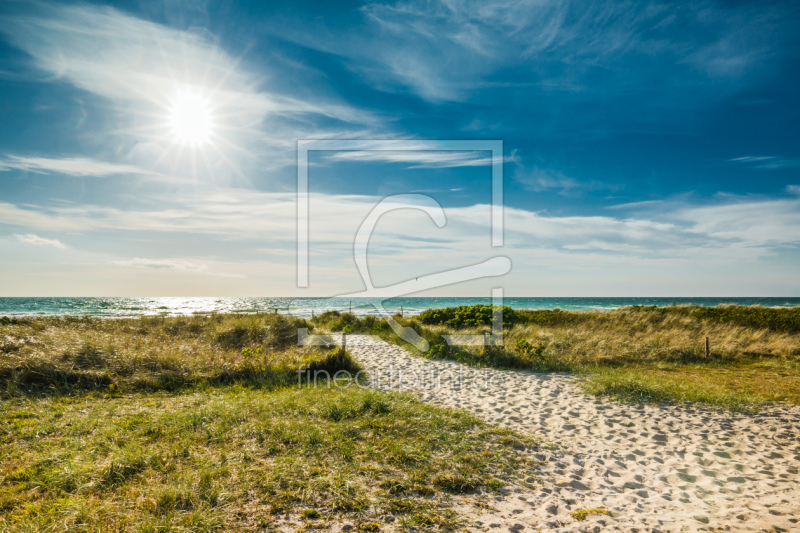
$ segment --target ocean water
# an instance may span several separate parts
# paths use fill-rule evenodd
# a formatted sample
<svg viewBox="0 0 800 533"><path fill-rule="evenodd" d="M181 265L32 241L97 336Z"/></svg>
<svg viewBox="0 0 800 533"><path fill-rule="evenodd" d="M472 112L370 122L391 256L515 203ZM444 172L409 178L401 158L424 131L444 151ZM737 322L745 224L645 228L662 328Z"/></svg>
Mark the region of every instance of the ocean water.
<svg viewBox="0 0 800 533"><path fill-rule="evenodd" d="M380 307L391 313L403 311L406 315L418 314L427 309L491 303L491 298L487 297L414 297L394 298L382 302L363 298L350 300L331 298L277 298L187 297L93 297L9 298L0 298L0 316L41 316L68 315L106 317L134 317L148 315L174 316L216 312L220 313L233 312L247 313L264 312L276 312L302 317L308 317L328 310L351 311L358 315L377 314ZM559 308L567 310L613 309L631 305L658 306L685 304L712 306L720 304L759 305L770 307L800 307L800 297L733 297L711 298L673 297L606 298L576 297L506 297L503 304L516 309L546 309Z"/></svg>

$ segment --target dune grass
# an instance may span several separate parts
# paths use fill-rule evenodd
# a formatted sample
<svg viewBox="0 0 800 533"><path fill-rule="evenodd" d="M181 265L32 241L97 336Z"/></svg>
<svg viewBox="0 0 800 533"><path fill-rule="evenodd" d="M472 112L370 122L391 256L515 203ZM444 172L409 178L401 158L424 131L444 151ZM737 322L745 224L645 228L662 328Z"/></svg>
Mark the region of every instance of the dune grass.
<svg viewBox="0 0 800 533"><path fill-rule="evenodd" d="M0 398L18 395L83 393L88 390L109 393L140 391L177 391L206 386L222 386L236 383L265 388L280 387L297 381L297 370L301 368L325 369L332 373L340 369L357 372L357 363L337 350L303 349L296 346L297 328L308 325L302 320L275 314L261 315L221 315L163 318L150 317L116 320L72 317L5 319L0 321Z"/></svg>
<svg viewBox="0 0 800 533"><path fill-rule="evenodd" d="M0 531L249 531L326 529L335 523L349 523L358 531L380 531L386 523L427 531L459 529L465 523L453 509L451 495L481 491L498 491L509 481L524 485L536 468L530 452L539 445L532 439L487 425L462 412L429 406L404 395L367 390L353 382L298 383L298 368L358 371L356 363L339 349L307 349L296 346L296 328L306 322L276 315L114 320L48 318L0 320Z"/></svg>
<svg viewBox="0 0 800 533"><path fill-rule="evenodd" d="M800 309L769 309L761 307L719 306L712 308L681 306L663 308L633 307L609 311L568 312L559 310L516 311L504 308L504 342L502 346L477 347L449 347L442 335L489 333L492 314L490 306L473 306L461 308L428 311L417 317L396 319L406 326L413 328L430 343L430 351L418 355L431 358L450 358L473 366L530 370L538 372L570 372L586 377L583 383L588 392L634 402L696 402L728 409L747 410L770 403L783 402L800 405ZM317 327L338 331L346 327L355 332L368 332L416 351L393 334L387 324L372 317L364 319L336 313L327 313L313 320ZM705 354L705 337L710 338L710 355Z"/></svg>

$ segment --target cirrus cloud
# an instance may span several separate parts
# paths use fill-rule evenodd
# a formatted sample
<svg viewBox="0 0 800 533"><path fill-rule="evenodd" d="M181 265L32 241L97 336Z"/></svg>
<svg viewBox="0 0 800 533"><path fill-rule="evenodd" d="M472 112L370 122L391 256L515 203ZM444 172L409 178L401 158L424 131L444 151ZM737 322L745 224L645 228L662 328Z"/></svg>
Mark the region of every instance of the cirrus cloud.
<svg viewBox="0 0 800 533"><path fill-rule="evenodd" d="M25 235L17 234L14 235L22 242L33 245L38 246L42 245L51 246L61 249L66 248L65 245L58 240L54 239L50 239L44 238L34 234L23 234Z"/></svg>
<svg viewBox="0 0 800 533"><path fill-rule="evenodd" d="M153 259L136 257L130 260L123 260L111 261L111 264L118 266L140 268L165 269L190 272L210 275L219 277L235 279L245 279L246 275L211 271L207 264L184 259Z"/></svg>

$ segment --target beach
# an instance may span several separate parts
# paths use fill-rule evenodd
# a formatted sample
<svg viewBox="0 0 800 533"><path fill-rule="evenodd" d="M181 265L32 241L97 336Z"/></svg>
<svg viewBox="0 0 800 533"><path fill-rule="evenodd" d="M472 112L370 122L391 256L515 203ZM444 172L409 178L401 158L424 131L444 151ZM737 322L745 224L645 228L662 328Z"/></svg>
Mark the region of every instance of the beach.
<svg viewBox="0 0 800 533"><path fill-rule="evenodd" d="M466 410L490 422L540 437L554 446L551 450L539 452L541 489L513 489L503 497L462 497L458 510L470 518L470 530L485 531L500 527L504 530L613 531L790 531L800 529L800 440L800 408L794 406L770 407L756 414L720 412L700 406L651 405L627 405L586 395L576 384L576 378L568 375L471 368L452 361L432 361L413 356L401 348L374 337L349 336L347 344L372 377L371 384L385 389L414 391L424 402ZM583 521L572 515L586 509L604 509L609 513L588 513Z"/></svg>
<svg viewBox="0 0 800 533"><path fill-rule="evenodd" d="M275 313L110 319L80 317L0 318L0 530L94 529L128 531L170 529L272 531L640 531L797 531L800 505L800 405L789 391L796 379L795 311L767 312L760 308L684 308L573 313L549 312L505 315L518 323L506 329L503 345L441 348L440 335L456 331L480 331L493 314L483 307L438 311L403 320L432 342L429 352L419 352L398 340L387 324L374 318L329 312L309 321ZM700 331L716 331L719 349L708 357L691 345ZM302 329L334 341L330 346L304 346L299 340ZM609 386L625 385L626 395L609 394L594 384L614 369ZM484 321L467 329L421 322L433 319ZM709 380L720 373L739 376L738 380ZM688 375L694 380L688 389L680 384ZM601 374L584 372L592 364ZM582 364L571 358L585 352Z"/></svg>

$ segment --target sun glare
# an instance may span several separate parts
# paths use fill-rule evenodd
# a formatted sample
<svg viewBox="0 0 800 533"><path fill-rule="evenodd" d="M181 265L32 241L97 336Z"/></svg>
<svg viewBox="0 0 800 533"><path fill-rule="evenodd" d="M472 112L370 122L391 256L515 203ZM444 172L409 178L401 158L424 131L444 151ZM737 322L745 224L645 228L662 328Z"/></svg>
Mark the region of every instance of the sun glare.
<svg viewBox="0 0 800 533"><path fill-rule="evenodd" d="M211 139L214 125L212 107L208 99L197 93L185 91L177 94L173 100L169 110L169 126L176 141L181 144L192 146L198 146L206 143Z"/></svg>

